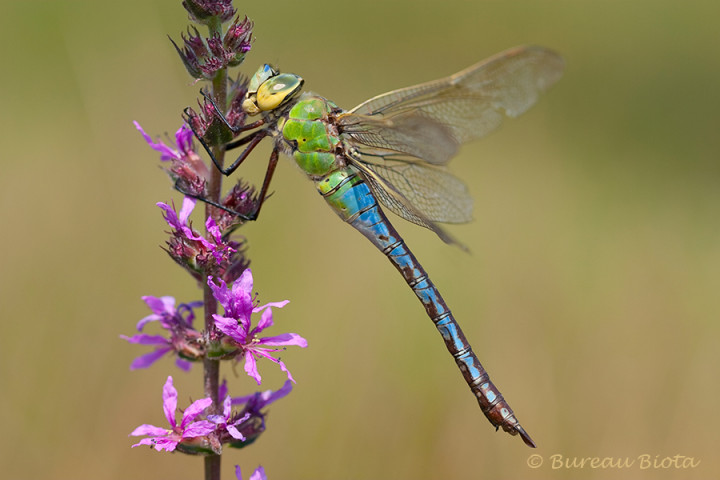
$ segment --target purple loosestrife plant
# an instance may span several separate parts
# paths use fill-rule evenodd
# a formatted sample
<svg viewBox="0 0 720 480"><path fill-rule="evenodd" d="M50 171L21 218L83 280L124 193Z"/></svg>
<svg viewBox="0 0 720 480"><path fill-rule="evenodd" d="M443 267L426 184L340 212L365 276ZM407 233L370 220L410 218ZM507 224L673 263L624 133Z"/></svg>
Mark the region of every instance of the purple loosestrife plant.
<svg viewBox="0 0 720 480"><path fill-rule="evenodd" d="M289 346L307 347L307 340L295 333L260 335L274 325L273 310L287 306L288 300L260 305L254 289L244 237L232 236L245 219L252 218L262 202L253 187L241 180L223 196L221 171L227 146L245 125L246 115L242 107L248 82L240 73L232 80L227 69L241 65L251 47L253 23L238 15L230 0L184 0L182 4L198 27L192 26L181 37L181 45L170 39L189 74L198 82L208 82L198 103L199 112L187 107L183 112L184 123L176 132L173 140L156 140L135 121L135 126L150 147L157 152L176 190L186 195L178 211L173 202L157 204L169 228L169 237L163 250L188 273L202 290L202 299L179 304L172 296L146 296L142 298L152 313L136 323L137 335L120 337L130 343L149 346L152 350L139 356L131 363L131 370L159 366L158 360L165 356L173 357L178 368L188 372L194 362L203 365L203 393L185 409L178 409L178 393L169 375L163 388L163 411L169 426L140 425L130 435L143 437L132 447L144 445L159 451L203 455L205 459L205 480L220 479L220 460L224 446L242 448L254 443L265 430L268 405L290 394L294 380L285 364L276 354ZM237 397L230 396L226 382L219 383L220 362L244 362L244 371L260 385L262 380L258 368L266 360L279 366L289 378L279 390L267 390ZM199 200L205 203L203 229L195 229L190 218ZM205 161L195 148L196 139L210 155L213 163ZM249 480L266 480L264 467L257 467ZM159 325L164 334L152 334L143 332L150 324ZM202 307L204 323L195 322L196 310ZM240 466L236 466L236 477L241 480ZM218 303L224 308L221 315L218 311Z"/></svg>

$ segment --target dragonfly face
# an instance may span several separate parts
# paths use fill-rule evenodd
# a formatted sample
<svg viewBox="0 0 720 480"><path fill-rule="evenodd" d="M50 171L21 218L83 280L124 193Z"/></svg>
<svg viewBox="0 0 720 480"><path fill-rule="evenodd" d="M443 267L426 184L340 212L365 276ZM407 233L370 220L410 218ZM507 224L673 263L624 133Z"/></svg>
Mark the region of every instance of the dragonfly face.
<svg viewBox="0 0 720 480"><path fill-rule="evenodd" d="M250 115L256 115L262 112L266 112L271 111L287 103L299 93L303 84L303 79L298 75L286 73L281 74L266 64L257 71L250 81L249 86L242 105L244 111Z"/></svg>

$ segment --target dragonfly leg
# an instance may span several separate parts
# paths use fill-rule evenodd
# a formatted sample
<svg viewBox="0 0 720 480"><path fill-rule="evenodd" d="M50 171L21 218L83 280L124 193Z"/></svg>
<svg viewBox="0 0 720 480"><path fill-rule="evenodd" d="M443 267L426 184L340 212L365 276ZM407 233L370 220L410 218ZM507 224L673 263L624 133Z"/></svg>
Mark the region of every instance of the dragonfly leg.
<svg viewBox="0 0 720 480"><path fill-rule="evenodd" d="M227 176L231 175L257 145L268 133L264 130L260 130L253 133L249 134L242 138L230 143L225 146L226 151L250 143L230 167L224 168L219 162L213 153L210 147L203 139L193 127L186 117L186 123L210 158L215 166L223 175ZM186 107L185 114L187 116L188 109Z"/></svg>
<svg viewBox="0 0 720 480"><path fill-rule="evenodd" d="M184 195L198 200L227 212L240 218L244 221L255 221L259 216L260 210L265 201L272 195L267 193L276 167L278 162L279 154L278 150L274 149L271 154L262 187L258 197L260 200L257 209L253 212L249 214L242 214L207 198L203 196L192 193L184 189L180 184L179 180L175 182L174 187L177 191Z"/></svg>
<svg viewBox="0 0 720 480"><path fill-rule="evenodd" d="M270 184L279 158L279 151L275 148L272 152L269 159L268 165L262 187L258 196L259 200L257 209L251 214L247 215L248 219L254 221L259 217L260 210L266 199L270 197L267 193Z"/></svg>
<svg viewBox="0 0 720 480"><path fill-rule="evenodd" d="M249 143L242 152L230 166L226 168L222 168L214 158L213 159L215 166L226 176L230 175L240 166L250 153L268 133L263 130L261 130L245 137L235 142L233 142L227 145L226 149L232 149L244 144Z"/></svg>
<svg viewBox="0 0 720 480"><path fill-rule="evenodd" d="M256 217L255 213L253 213L254 217L252 219L249 215L238 212L222 205L201 195L199 195L189 192L182 187L179 180L175 182L174 187L175 190L187 197L193 198L207 204L227 212L242 219L244 221L254 221Z"/></svg>
<svg viewBox="0 0 720 480"><path fill-rule="evenodd" d="M222 167L209 146L195 130L192 126L190 122L186 122L196 138L200 143L212 161L215 166L223 175L228 176L233 173L267 134L264 130L257 131L226 145L226 149L231 149L236 148L245 144L249 144L231 166L227 168ZM233 210L216 202L197 194L190 192L181 186L179 179L174 183L174 188L183 195L196 199L220 209L238 217L245 221L252 221L256 219L260 207L250 215L244 214ZM266 173L266 178L264 185L264 193L267 189L265 184L269 184ZM272 167L274 171L274 164Z"/></svg>

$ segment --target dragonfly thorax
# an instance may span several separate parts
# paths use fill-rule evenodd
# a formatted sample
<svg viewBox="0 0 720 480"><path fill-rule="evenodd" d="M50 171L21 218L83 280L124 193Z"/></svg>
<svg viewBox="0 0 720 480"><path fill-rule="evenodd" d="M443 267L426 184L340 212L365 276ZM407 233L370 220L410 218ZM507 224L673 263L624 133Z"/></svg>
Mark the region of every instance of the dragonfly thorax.
<svg viewBox="0 0 720 480"><path fill-rule="evenodd" d="M300 168L308 175L313 178L325 175L341 166L338 159L343 147L334 117L340 110L335 104L321 97L306 93L295 103L285 116L284 120L280 125L283 143L286 151L293 157Z"/></svg>

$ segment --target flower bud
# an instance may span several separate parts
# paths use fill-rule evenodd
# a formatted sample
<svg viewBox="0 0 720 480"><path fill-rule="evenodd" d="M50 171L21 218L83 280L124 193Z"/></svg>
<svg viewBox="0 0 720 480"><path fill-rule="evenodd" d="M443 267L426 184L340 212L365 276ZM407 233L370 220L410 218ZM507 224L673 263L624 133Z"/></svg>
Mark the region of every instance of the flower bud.
<svg viewBox="0 0 720 480"><path fill-rule="evenodd" d="M188 12L192 20L198 23L205 24L209 24L214 21L218 20L222 23L229 21L235 15L236 11L232 6L232 0L183 0L182 5Z"/></svg>
<svg viewBox="0 0 720 480"><path fill-rule="evenodd" d="M193 78L211 80L219 70L231 66L238 66L244 59L245 55L251 48L253 23L246 17L241 23L237 17L224 36L214 32L209 38L203 38L194 27L185 34L180 34L183 41L182 49L171 39L170 39L188 72Z"/></svg>
<svg viewBox="0 0 720 480"><path fill-rule="evenodd" d="M226 48L233 53L233 57L228 64L230 66L237 66L244 60L245 54L251 49L253 21L252 23L246 16L243 21L239 23L239 18L236 18L233 23L228 29L223 39L223 43Z"/></svg>

